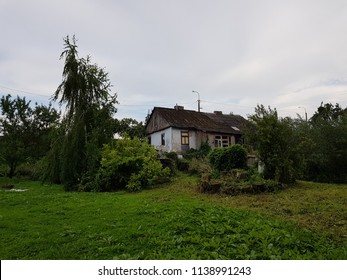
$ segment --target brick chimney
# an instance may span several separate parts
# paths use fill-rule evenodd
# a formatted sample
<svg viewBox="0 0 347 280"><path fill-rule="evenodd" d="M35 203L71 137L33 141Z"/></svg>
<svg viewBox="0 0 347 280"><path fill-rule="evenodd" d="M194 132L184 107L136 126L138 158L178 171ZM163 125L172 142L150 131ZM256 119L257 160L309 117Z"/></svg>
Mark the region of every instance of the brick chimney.
<svg viewBox="0 0 347 280"><path fill-rule="evenodd" d="M214 111L214 114L218 115L222 115L224 113L221 111Z"/></svg>
<svg viewBox="0 0 347 280"><path fill-rule="evenodd" d="M180 106L176 104L174 107L175 110L184 110L184 106Z"/></svg>

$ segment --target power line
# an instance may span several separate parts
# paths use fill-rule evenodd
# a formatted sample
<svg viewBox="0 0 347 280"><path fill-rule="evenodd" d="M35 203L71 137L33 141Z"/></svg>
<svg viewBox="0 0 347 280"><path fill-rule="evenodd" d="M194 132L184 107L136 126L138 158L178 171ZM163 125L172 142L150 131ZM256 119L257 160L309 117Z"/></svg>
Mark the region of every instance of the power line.
<svg viewBox="0 0 347 280"><path fill-rule="evenodd" d="M218 102L203 100L201 100L202 102L207 103L215 104L220 105L235 106L249 108L254 108L254 106L241 105L236 103L226 103Z"/></svg>
<svg viewBox="0 0 347 280"><path fill-rule="evenodd" d="M49 95L45 95L31 92L17 89L7 87L0 85L0 88L7 90L9 90L22 93L29 94L35 96L37 96L49 98L51 96Z"/></svg>
<svg viewBox="0 0 347 280"><path fill-rule="evenodd" d="M129 107L154 107L169 106L173 105L173 103L169 103L153 104L125 104L119 103L118 106ZM198 101L193 101L195 102L178 102L178 104L183 105L192 105L196 103Z"/></svg>

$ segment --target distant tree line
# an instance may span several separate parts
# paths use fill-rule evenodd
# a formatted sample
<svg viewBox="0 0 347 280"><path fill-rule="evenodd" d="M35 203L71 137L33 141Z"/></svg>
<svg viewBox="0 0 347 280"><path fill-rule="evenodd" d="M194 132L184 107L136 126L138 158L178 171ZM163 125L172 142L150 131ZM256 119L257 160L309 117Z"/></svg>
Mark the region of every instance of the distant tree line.
<svg viewBox="0 0 347 280"><path fill-rule="evenodd" d="M253 145L259 159L265 164L264 177L287 183L293 182L297 179L309 180L323 182L347 183L347 108L343 109L339 104L334 105L329 103L325 104L321 103L314 115L307 121L300 118L294 119L287 117L281 119L275 109L267 108L261 105L256 107L255 114L249 116L249 126L246 132L246 138L249 144Z"/></svg>

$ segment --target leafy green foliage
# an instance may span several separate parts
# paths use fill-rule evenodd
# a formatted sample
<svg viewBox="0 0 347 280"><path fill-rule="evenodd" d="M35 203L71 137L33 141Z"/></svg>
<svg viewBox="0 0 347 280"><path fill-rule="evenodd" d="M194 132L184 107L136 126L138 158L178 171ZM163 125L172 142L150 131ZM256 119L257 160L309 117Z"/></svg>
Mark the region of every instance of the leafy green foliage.
<svg viewBox="0 0 347 280"><path fill-rule="evenodd" d="M242 169L232 169L231 171L217 172L213 170L209 173L203 173L200 179L198 187L200 192L207 193L221 193L229 195L252 194L256 194L269 192L273 192L278 190L283 189L283 185L273 180L267 180L261 177L259 173L251 169L246 170Z"/></svg>
<svg viewBox="0 0 347 280"><path fill-rule="evenodd" d="M143 123L131 118L124 118L120 120L116 119L115 122L115 130L114 132L118 134L122 137L124 137L128 136L132 138L136 137L141 138L141 139L145 137L145 127Z"/></svg>
<svg viewBox="0 0 347 280"><path fill-rule="evenodd" d="M30 101L26 101L26 99L18 96L14 99L10 94L6 96L2 96L0 103L2 118L0 118L0 160L6 163L9 167L8 176L13 177L19 164L25 161L35 161L43 157L49 149L50 138L53 130L55 130L60 115L51 105L46 106L35 104L34 109L30 105Z"/></svg>
<svg viewBox="0 0 347 280"><path fill-rule="evenodd" d="M216 148L211 151L208 155L209 161L213 168L219 171L228 171L233 169L242 168L247 168L247 150L239 144L236 144L226 148Z"/></svg>
<svg viewBox="0 0 347 280"><path fill-rule="evenodd" d="M168 168L163 169L162 165L158 159L158 155L153 146L149 145L145 140L141 140L137 138L126 138L114 141L112 144L106 145L101 149L101 160L99 169L96 176L95 189L101 191L111 191L123 189L126 189L130 191L137 191L158 182L169 175L170 171Z"/></svg>
<svg viewBox="0 0 347 280"><path fill-rule="evenodd" d="M108 101L111 84L108 77L108 73L106 72L96 64L92 64L90 56L83 58L79 58L77 48L75 36L73 36L72 42L68 35L64 40L65 48L60 57L61 59L65 58L65 62L63 72L63 81L58 87L53 97L54 102L58 100L60 104L66 104L67 110L67 115L68 125L72 120L72 122L77 118L86 115L90 109L95 109L103 107Z"/></svg>
<svg viewBox="0 0 347 280"><path fill-rule="evenodd" d="M305 151L305 165L304 178L310 180L329 182L347 182L347 109L342 109L337 103L335 106L331 104L321 104L317 111L310 120L308 131L309 139L310 140Z"/></svg>
<svg viewBox="0 0 347 280"><path fill-rule="evenodd" d="M264 174L265 178L275 180L284 183L292 183L299 176L302 161L297 138L296 136L294 122L289 118L279 118L276 110L268 109L261 105L256 107L254 115L249 116L249 126L246 132L246 138L249 144L253 145L258 154L259 159L265 164Z"/></svg>
<svg viewBox="0 0 347 280"><path fill-rule="evenodd" d="M189 160L182 158L184 159L178 159L177 163L177 167L179 171L189 171L189 168L190 164Z"/></svg>
<svg viewBox="0 0 347 280"><path fill-rule="evenodd" d="M209 141L204 141L206 142L202 142L199 148L200 149L194 149L192 148L187 151L184 155L185 158L188 159L196 158L197 159L202 159L206 157L209 153L211 151L211 147L208 142Z"/></svg>
<svg viewBox="0 0 347 280"><path fill-rule="evenodd" d="M111 96L109 92L111 87L107 72L96 64L92 64L89 56L86 58L79 58L78 55L75 36L71 42L68 36L64 39L65 47L60 59L65 58L65 62L63 72L63 80L53 96L53 100L66 105L67 113L61 127L61 132L59 141L55 141L50 154L47 157L48 162L47 166L52 168L47 170L46 176L52 181L57 181L57 177L65 186L66 190L75 190L82 178L85 174L94 172L98 166L98 161L99 149L104 143L109 143L112 138L114 130L114 123L112 116L115 112L116 96ZM54 164L50 164L51 159Z"/></svg>
<svg viewBox="0 0 347 280"><path fill-rule="evenodd" d="M310 180L325 182L347 182L347 170L345 166L347 165L347 109L342 109L339 105L325 104L322 103L316 112L308 122L301 120L295 120L288 118L279 118L276 111L270 108L266 109L262 105L257 107L254 115L249 117L250 125L246 131L246 137L249 144L253 145L257 153L259 158L265 165L264 177L286 183L290 183L299 178Z"/></svg>

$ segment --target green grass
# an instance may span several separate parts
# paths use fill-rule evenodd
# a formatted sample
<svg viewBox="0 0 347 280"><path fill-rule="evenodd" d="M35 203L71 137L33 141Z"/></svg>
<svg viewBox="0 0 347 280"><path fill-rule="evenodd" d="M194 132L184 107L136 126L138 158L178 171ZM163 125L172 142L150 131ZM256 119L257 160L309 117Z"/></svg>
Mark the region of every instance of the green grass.
<svg viewBox="0 0 347 280"><path fill-rule="evenodd" d="M347 247L342 235L336 239L330 238L329 232L319 227L309 227L307 223L301 223L297 216L311 215L312 209L309 204L298 206L296 199L304 194L310 196L309 190L314 187L306 183L280 193L264 196L244 196L234 197L212 196L196 193L196 177L180 176L168 185L138 193L117 192L113 193L66 193L60 185L43 185L37 182L23 181L12 181L16 189L28 189L24 192L0 191L0 236L1 240L0 259L347 259ZM345 216L346 210L336 200L339 196L331 198L332 208L326 209L324 204L316 203L318 211L328 212L332 215L340 215L334 212L342 209ZM329 194L331 190L322 190L322 197ZM4 178L0 178L0 186L4 184ZM270 208L276 205L277 209L269 210L266 206ZM288 200L287 204L278 202Z"/></svg>
<svg viewBox="0 0 347 280"><path fill-rule="evenodd" d="M340 242L347 242L347 185L328 184L324 184L308 182L297 182L297 184L275 193L269 193L253 195L227 196L209 196L210 203L216 203L231 208L235 208L249 210L259 212L280 219L293 222L303 228L318 232L325 235L330 239Z"/></svg>

